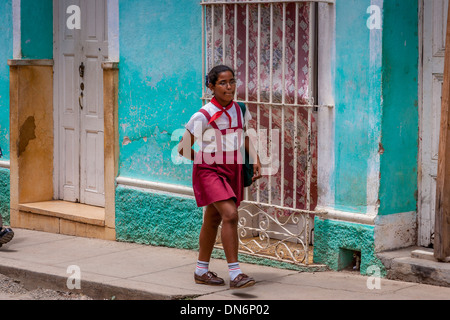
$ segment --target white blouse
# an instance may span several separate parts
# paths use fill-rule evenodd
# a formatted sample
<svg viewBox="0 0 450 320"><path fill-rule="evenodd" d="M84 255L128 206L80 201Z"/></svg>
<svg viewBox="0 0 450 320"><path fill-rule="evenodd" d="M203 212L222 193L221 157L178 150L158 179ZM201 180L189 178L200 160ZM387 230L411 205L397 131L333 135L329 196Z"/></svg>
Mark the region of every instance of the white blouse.
<svg viewBox="0 0 450 320"><path fill-rule="evenodd" d="M208 121L204 114L198 111L191 118L185 127L196 139L196 141L202 151L206 153L216 152L217 150L215 131L211 124L208 124ZM225 152L239 150L244 142L244 136L242 133L240 141L238 141L238 132L231 132L222 137L222 150ZM241 119L243 119L243 126L245 127L252 118L251 114L247 108L245 119L239 106L234 106L227 111L232 119L231 128L234 128L238 126L238 121L236 109L238 109L241 115ZM220 130L229 129L230 127L229 119L224 112L215 122L217 126ZM202 107L211 117L221 110L210 102Z"/></svg>

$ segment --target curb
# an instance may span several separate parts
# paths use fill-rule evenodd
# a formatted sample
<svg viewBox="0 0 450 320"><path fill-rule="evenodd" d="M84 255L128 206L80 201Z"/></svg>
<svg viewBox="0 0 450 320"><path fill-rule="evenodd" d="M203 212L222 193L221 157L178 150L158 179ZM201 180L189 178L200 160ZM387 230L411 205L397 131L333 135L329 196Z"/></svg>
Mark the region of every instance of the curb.
<svg viewBox="0 0 450 320"><path fill-rule="evenodd" d="M171 295L128 287L112 285L90 280L81 280L80 289L69 289L67 286L68 277L47 273L0 265L0 274L1 274L19 281L26 289L31 290L42 288L65 292L70 292L79 294L83 294L95 300L179 300L192 297L188 296Z"/></svg>

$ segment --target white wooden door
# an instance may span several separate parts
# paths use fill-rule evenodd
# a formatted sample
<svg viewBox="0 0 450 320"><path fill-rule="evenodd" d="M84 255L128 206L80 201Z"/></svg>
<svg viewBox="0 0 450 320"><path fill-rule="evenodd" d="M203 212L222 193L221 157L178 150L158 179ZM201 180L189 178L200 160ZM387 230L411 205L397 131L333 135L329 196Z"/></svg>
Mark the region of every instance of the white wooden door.
<svg viewBox="0 0 450 320"><path fill-rule="evenodd" d="M99 206L104 206L104 166L103 81L101 63L107 59L108 46L107 41L106 0L55 0L54 3L58 29L55 32L55 77L57 81L55 85L55 106L58 119L56 154L58 155L58 169L59 199ZM67 9L73 5L77 6L80 10L80 14L74 18L80 17L80 28L68 28L67 21L75 12L67 13ZM84 74L80 74L80 66L84 66Z"/></svg>
<svg viewBox="0 0 450 320"><path fill-rule="evenodd" d="M432 242L432 235L434 234L435 214L436 183L438 159L441 103L444 65L446 31L448 6L448 0L424 0L423 17L423 47L422 96L422 105L420 117L420 165L421 167L419 179L418 224L418 244L422 246L429 246Z"/></svg>

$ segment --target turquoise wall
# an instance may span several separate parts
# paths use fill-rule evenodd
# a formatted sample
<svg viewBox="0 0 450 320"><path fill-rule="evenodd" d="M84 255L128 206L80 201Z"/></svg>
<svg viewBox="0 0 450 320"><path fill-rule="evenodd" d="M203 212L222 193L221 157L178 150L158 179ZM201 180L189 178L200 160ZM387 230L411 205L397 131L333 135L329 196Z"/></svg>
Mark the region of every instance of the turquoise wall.
<svg viewBox="0 0 450 320"><path fill-rule="evenodd" d="M201 7L198 1L186 0L119 0L120 23L119 104L119 141L120 147L119 176L188 186L192 185L192 164L177 165L172 162L172 155L184 130L184 126L193 114L201 108L202 75L201 38ZM116 236L118 240L131 241L182 248L195 249L198 245L198 238L202 222L202 209L197 207L194 199L119 186L116 190Z"/></svg>
<svg viewBox="0 0 450 320"><path fill-rule="evenodd" d="M381 44L371 38L371 31L365 26L369 15L365 13L371 4L371 0L338 0L336 4L336 42L335 105L335 178L334 184L336 209L345 211L365 213L367 204L367 189L368 159L374 156L372 152L379 139L380 112L380 93L381 87L379 70L382 66L376 64L376 60L371 62L371 57L377 54L381 55Z"/></svg>
<svg viewBox="0 0 450 320"><path fill-rule="evenodd" d="M366 213L368 208L368 196L378 195L379 203L378 215L384 215L412 211L416 211L417 202L418 111L418 1L391 0L387 1L351 0L338 0L336 4L336 60L335 97L336 112L335 125L335 208L349 212ZM369 265L383 266L376 257L374 244L375 230L374 226L315 218L314 262L326 264L333 269L339 270L348 262L349 252L360 251L362 260L361 273L365 273ZM367 11L368 7L376 3L380 6L383 20L380 29L369 29L366 23L370 15Z"/></svg>
<svg viewBox="0 0 450 320"><path fill-rule="evenodd" d="M335 131L335 179L334 184L336 209L352 212L366 213L368 192L376 193L376 186L371 179L380 179L378 197L380 201L379 215L411 211L415 211L417 202L418 118L418 1L377 1L382 11L382 28L369 30L366 23L370 15L366 9L375 2L367 0L341 0L336 3L336 57L335 102L336 108ZM380 176L370 177L374 172ZM372 191L367 189L371 183Z"/></svg>
<svg viewBox="0 0 450 320"><path fill-rule="evenodd" d="M374 243L374 226L365 225L339 221L326 220L316 217L314 223L315 228L314 233L315 239L320 239L320 241L314 245L314 262L324 264L334 270L341 270L351 266L354 252L359 252L361 257L360 268L361 274L367 274L367 268L371 266L376 266L379 270L381 276L385 276L386 271L382 263L376 255Z"/></svg>
<svg viewBox="0 0 450 320"><path fill-rule="evenodd" d="M53 59L53 0L21 0L21 39L22 59Z"/></svg>
<svg viewBox="0 0 450 320"><path fill-rule="evenodd" d="M173 164L171 155L179 140L179 135L172 139L172 135L178 131L182 135L184 126L193 114L201 108L202 77L201 72L201 7L198 1L186 0L121 0L119 4L120 20L119 124L120 161L119 165L120 176L191 186L192 165L177 165Z"/></svg>
<svg viewBox="0 0 450 320"><path fill-rule="evenodd" d="M195 201L186 198L157 193L153 193L143 190L118 186L116 190L116 236L117 240L135 242L153 245L163 246L187 249L198 249L198 240L202 222L202 210L197 207Z"/></svg>
<svg viewBox="0 0 450 320"><path fill-rule="evenodd" d="M0 160L9 160L10 156L9 121L9 102L10 98L9 93L9 67L7 64L7 60L13 58L13 35L12 0L8 0L0 2L0 34L2 35L0 38L0 108L0 146L4 155Z"/></svg>
<svg viewBox="0 0 450 320"><path fill-rule="evenodd" d="M2 216L4 225L9 225L10 221L10 173L9 169L1 168L0 169L0 213Z"/></svg>
<svg viewBox="0 0 450 320"><path fill-rule="evenodd" d="M378 150L381 132L382 106L381 87L382 53L381 30L367 28L367 21L371 15L367 13L367 9L373 2L369 0L341 0L336 2L336 30L335 115L335 179L332 187L335 191L335 209L363 214L367 212L368 200L368 177L371 171L377 168ZM370 226L340 221L321 219L316 217L314 227L314 262L324 264L335 270L344 269L352 260L354 252L361 252L361 273L365 274L368 266L372 265L383 266L375 256L374 243L374 226Z"/></svg>
<svg viewBox="0 0 450 320"><path fill-rule="evenodd" d="M380 174L380 203L379 214L384 215L401 212L416 211L417 201L418 129L419 131L418 92L418 1L391 0L384 2L383 53L383 108L382 131L382 143L384 151L380 158L381 163Z"/></svg>
<svg viewBox="0 0 450 320"><path fill-rule="evenodd" d="M9 132L10 128L9 121L10 99L9 90L9 67L6 60L13 58L13 30L12 7L12 0L8 0L0 2L0 35L1 33L0 42L0 111L0 146L4 155L0 160L10 160L10 145ZM0 215L2 216L4 225L8 225L10 220L10 175L8 169L0 168Z"/></svg>

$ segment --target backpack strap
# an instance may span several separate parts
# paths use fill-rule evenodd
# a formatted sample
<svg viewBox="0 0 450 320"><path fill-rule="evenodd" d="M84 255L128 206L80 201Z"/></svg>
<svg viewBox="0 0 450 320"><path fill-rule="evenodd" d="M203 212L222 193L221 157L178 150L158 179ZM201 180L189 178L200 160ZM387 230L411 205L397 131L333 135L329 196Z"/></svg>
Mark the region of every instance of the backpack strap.
<svg viewBox="0 0 450 320"><path fill-rule="evenodd" d="M242 122L243 122L244 125L245 121L245 117L246 111L247 109L245 104L241 102L238 102L238 104L241 109L243 115L243 119L244 118Z"/></svg>
<svg viewBox="0 0 450 320"><path fill-rule="evenodd" d="M246 105L244 103L240 102L238 102L238 104L240 107L244 117L245 117L246 109Z"/></svg>

